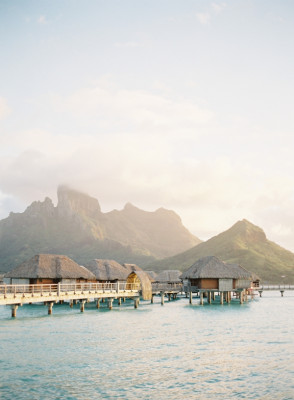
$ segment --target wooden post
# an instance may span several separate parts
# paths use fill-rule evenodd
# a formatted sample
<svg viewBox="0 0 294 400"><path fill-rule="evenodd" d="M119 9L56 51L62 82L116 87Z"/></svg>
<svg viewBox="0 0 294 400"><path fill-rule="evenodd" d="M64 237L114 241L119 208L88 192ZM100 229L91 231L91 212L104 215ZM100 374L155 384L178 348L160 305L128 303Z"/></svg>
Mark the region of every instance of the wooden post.
<svg viewBox="0 0 294 400"><path fill-rule="evenodd" d="M223 306L224 300L224 293L222 292L220 292L220 304L222 304Z"/></svg>
<svg viewBox="0 0 294 400"><path fill-rule="evenodd" d="M73 300L70 300L69 304L70 308L73 308Z"/></svg>
<svg viewBox="0 0 294 400"><path fill-rule="evenodd" d="M164 292L162 292L164 291L160 292L161 296L161 305L164 305Z"/></svg>
<svg viewBox="0 0 294 400"><path fill-rule="evenodd" d="M176 300L177 297L177 293L174 293L173 295L173 299Z"/></svg>
<svg viewBox="0 0 294 400"><path fill-rule="evenodd" d="M172 300L171 299L171 293L168 293L168 301Z"/></svg>
<svg viewBox="0 0 294 400"><path fill-rule="evenodd" d="M16 316L16 312L18 308L18 306L19 305L15 304L11 306L12 312L12 318L15 318Z"/></svg>
<svg viewBox="0 0 294 400"><path fill-rule="evenodd" d="M211 304L212 298L212 294L210 291L208 294L208 303Z"/></svg>
<svg viewBox="0 0 294 400"><path fill-rule="evenodd" d="M55 303L52 302L50 302L46 305L48 305L48 315L51 315L52 313L53 304Z"/></svg>
<svg viewBox="0 0 294 400"><path fill-rule="evenodd" d="M152 293L151 300L151 304L155 303L154 302L154 295Z"/></svg>
<svg viewBox="0 0 294 400"><path fill-rule="evenodd" d="M86 300L80 300L80 311L83 312L84 312L85 306L85 304Z"/></svg>
<svg viewBox="0 0 294 400"><path fill-rule="evenodd" d="M119 296L118 300L118 304L120 307L121 303L121 298Z"/></svg>
<svg viewBox="0 0 294 400"><path fill-rule="evenodd" d="M284 290L281 290L280 293L281 293L281 297L283 297L284 293Z"/></svg>
<svg viewBox="0 0 294 400"><path fill-rule="evenodd" d="M201 290L200 295L200 305L203 305L203 293Z"/></svg>
<svg viewBox="0 0 294 400"><path fill-rule="evenodd" d="M212 294L212 300L215 301L215 291L213 291Z"/></svg>
<svg viewBox="0 0 294 400"><path fill-rule="evenodd" d="M227 292L227 302L230 303L231 299L231 292Z"/></svg>
<svg viewBox="0 0 294 400"><path fill-rule="evenodd" d="M134 298L134 308L137 309L139 304L139 298Z"/></svg>
<svg viewBox="0 0 294 400"><path fill-rule="evenodd" d="M190 291L189 294L189 303L192 304L192 291Z"/></svg>
<svg viewBox="0 0 294 400"><path fill-rule="evenodd" d="M125 303L125 299L126 300L124 296L122 300L123 302L124 303Z"/></svg>
<svg viewBox="0 0 294 400"><path fill-rule="evenodd" d="M99 309L100 307L100 300L102 299L97 299L96 302L96 308Z"/></svg>
<svg viewBox="0 0 294 400"><path fill-rule="evenodd" d="M111 310L113 307L113 298L109 298L108 301L108 308Z"/></svg>
<svg viewBox="0 0 294 400"><path fill-rule="evenodd" d="M243 291L239 293L240 300L240 304L243 304Z"/></svg>

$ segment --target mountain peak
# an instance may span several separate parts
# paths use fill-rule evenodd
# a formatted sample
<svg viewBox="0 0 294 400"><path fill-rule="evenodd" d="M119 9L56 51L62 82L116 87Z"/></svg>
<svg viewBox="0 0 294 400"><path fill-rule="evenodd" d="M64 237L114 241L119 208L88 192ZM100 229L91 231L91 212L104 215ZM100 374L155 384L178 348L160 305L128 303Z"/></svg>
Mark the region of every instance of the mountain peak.
<svg viewBox="0 0 294 400"><path fill-rule="evenodd" d="M57 209L60 216L72 216L81 212L87 212L87 214L94 214L101 213L101 209L98 200L94 198L89 196L89 195L76 190L72 189L64 185L58 187L57 193L58 201Z"/></svg>
<svg viewBox="0 0 294 400"><path fill-rule="evenodd" d="M247 241L254 242L263 241L267 240L266 236L263 230L249 221L245 219L244 219L240 221L239 221L232 226L227 232L242 238Z"/></svg>

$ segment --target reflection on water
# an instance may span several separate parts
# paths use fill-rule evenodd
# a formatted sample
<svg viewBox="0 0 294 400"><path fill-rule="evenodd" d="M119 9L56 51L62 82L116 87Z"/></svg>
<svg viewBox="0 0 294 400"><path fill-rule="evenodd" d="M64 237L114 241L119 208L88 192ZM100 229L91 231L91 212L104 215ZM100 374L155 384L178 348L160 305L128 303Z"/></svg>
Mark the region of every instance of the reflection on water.
<svg viewBox="0 0 294 400"><path fill-rule="evenodd" d="M80 313L78 305L72 309L65 305L54 305L52 316L47 316L47 308L41 305L24 306L18 309L17 319L10 319L10 307L0 307L0 365L1 369L0 392L1 399L168 399L188 398L205 399L209 397L215 399L294 399L294 347L293 343L294 323L293 318L294 298L290 293L281 299L277 293L267 293L264 297L245 304L190 306L185 298L160 305L160 298L155 298L155 305L143 301L136 311L133 307L133 302L114 307L112 311L103 308L98 310L88 303L85 313Z"/></svg>

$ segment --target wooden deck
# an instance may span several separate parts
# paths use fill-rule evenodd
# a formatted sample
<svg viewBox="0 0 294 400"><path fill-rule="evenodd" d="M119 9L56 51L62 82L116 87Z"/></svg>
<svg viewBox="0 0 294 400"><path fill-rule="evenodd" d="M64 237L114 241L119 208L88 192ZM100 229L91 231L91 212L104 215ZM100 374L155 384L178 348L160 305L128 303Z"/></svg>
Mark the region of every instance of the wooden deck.
<svg viewBox="0 0 294 400"><path fill-rule="evenodd" d="M48 306L48 314L51 314L54 303L67 301L72 305L74 301L81 303L81 312L83 312L85 303L91 300L95 301L98 309L100 305L100 301L107 299L109 308L112 308L113 299L118 299L119 304L127 298L134 299L134 308L138 307L140 295L140 287L136 284L122 283L90 283L68 284L21 285L0 285L0 305L12 305L12 316L15 317L17 308L25 304L38 303L42 302Z"/></svg>
<svg viewBox="0 0 294 400"><path fill-rule="evenodd" d="M84 312L85 302L96 301L96 307L99 308L101 302L107 301L108 308L112 310L113 301L117 300L119 305L127 299L134 299L134 308L138 308L140 297L140 285L136 283L116 282L118 283L89 283L67 284L42 284L24 285L20 284L12 285L6 284L0 285L0 305L10 305L12 308L12 317L15 317L18 307L25 304L42 303L48 307L48 314L52 314L53 305L59 302L68 302L71 307L74 302L79 302L81 312ZM152 294L151 303L153 303L153 297L158 294L161 295L161 304L164 305L164 296L168 296L168 300L176 299L178 293L182 291L182 284L152 284Z"/></svg>

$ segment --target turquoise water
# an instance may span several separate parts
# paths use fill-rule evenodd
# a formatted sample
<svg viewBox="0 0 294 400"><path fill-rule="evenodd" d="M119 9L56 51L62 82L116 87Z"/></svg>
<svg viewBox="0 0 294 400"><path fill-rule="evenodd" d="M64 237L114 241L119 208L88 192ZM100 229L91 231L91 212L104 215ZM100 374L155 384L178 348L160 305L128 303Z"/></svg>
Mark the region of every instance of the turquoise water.
<svg viewBox="0 0 294 400"><path fill-rule="evenodd" d="M222 306L218 304L200 306L188 304L188 299L183 298L160 305L160 298L156 297L153 306L148 302L141 302L139 308L135 310L131 301L119 307L115 305L112 311L105 308L95 309L94 304L87 304L84 313L80 313L78 305L72 309L67 305L55 305L51 316L47 316L47 308L42 305L27 305L17 309L17 319L11 319L11 307L0 306L0 359L0 399L79 399L225 399L294 399L294 292L285 292L283 299L279 293L270 292L243 305L236 303Z"/></svg>

